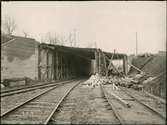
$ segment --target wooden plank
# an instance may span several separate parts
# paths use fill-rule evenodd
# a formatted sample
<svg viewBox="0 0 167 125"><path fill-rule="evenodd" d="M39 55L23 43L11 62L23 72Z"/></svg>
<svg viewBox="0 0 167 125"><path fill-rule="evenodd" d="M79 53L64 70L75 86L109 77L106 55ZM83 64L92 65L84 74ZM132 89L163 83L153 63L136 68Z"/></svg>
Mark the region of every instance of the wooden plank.
<svg viewBox="0 0 167 125"><path fill-rule="evenodd" d="M54 51L52 51L52 58L51 71L51 79L54 80L54 69L55 71L54 66L54 62L55 64L54 60L55 56L54 55Z"/></svg>
<svg viewBox="0 0 167 125"><path fill-rule="evenodd" d="M103 87L103 85L100 85L100 87L104 95L107 100L107 101L110 105L112 109L114 114L118 119L120 122L120 124L124 125L125 123L126 125L126 122L120 114L115 106L112 101L110 101L109 97L108 97L106 92Z"/></svg>
<svg viewBox="0 0 167 125"><path fill-rule="evenodd" d="M131 66L138 71L142 73L144 73L144 72L135 66L131 64L128 63L129 66Z"/></svg>
<svg viewBox="0 0 167 125"><path fill-rule="evenodd" d="M4 46L14 41L15 40L17 39L15 38L12 39L7 42L0 44L3 46Z"/></svg>
<svg viewBox="0 0 167 125"><path fill-rule="evenodd" d="M122 103L125 107L130 108L131 107L129 103L122 99L122 98L111 92L112 93L108 93L111 94L113 96Z"/></svg>
<svg viewBox="0 0 167 125"><path fill-rule="evenodd" d="M101 74L101 63L102 65L101 57L101 53L99 48L98 50L99 62L99 74Z"/></svg>
<svg viewBox="0 0 167 125"><path fill-rule="evenodd" d="M41 80L41 72L40 68L41 56L41 49L39 44L38 49L38 80Z"/></svg>
<svg viewBox="0 0 167 125"><path fill-rule="evenodd" d="M109 59L109 64L106 71L107 73L106 73L108 77L108 73L110 67L113 66L114 69L115 71L116 69L116 73L117 71L120 75L120 73L114 65L113 65L112 60L114 56L115 52L114 50L114 53L111 58L110 60L99 48L99 52L103 54L108 61Z"/></svg>
<svg viewBox="0 0 167 125"><path fill-rule="evenodd" d="M105 54L103 52L104 64L105 69L107 69L107 64Z"/></svg>
<svg viewBox="0 0 167 125"><path fill-rule="evenodd" d="M114 53L110 59L109 60L109 64L107 68L107 77L108 75L109 69L111 66L112 60L114 56L115 52L114 50Z"/></svg>
<svg viewBox="0 0 167 125"><path fill-rule="evenodd" d="M90 61L91 59L85 56L83 56L74 52L70 51L69 51L65 49L61 50L63 49L58 49L59 51L72 54L73 55L77 56L86 60Z"/></svg>
<svg viewBox="0 0 167 125"><path fill-rule="evenodd" d="M60 79L62 79L62 55L60 55Z"/></svg>
<svg viewBox="0 0 167 125"><path fill-rule="evenodd" d="M107 66L107 62L105 61L107 61L104 53L103 52L103 57L104 65L105 75L106 75L108 71Z"/></svg>
<svg viewBox="0 0 167 125"><path fill-rule="evenodd" d="M46 68L47 80L49 80L49 66L48 68L49 60L49 50L47 48L46 53Z"/></svg>
<svg viewBox="0 0 167 125"><path fill-rule="evenodd" d="M99 72L98 67L99 63L98 58L98 53L96 49L94 53L95 55L95 64L96 64L95 68L95 72L99 73L97 72Z"/></svg>
<svg viewBox="0 0 167 125"><path fill-rule="evenodd" d="M59 71L58 66L58 52L56 50L56 80L59 80L58 75L58 69Z"/></svg>
<svg viewBox="0 0 167 125"><path fill-rule="evenodd" d="M152 98L157 100L164 104L166 104L166 100L163 99L148 92L144 90L143 91L144 93L149 96L152 97Z"/></svg>
<svg viewBox="0 0 167 125"><path fill-rule="evenodd" d="M67 62L67 79L69 79L69 68L68 59Z"/></svg>

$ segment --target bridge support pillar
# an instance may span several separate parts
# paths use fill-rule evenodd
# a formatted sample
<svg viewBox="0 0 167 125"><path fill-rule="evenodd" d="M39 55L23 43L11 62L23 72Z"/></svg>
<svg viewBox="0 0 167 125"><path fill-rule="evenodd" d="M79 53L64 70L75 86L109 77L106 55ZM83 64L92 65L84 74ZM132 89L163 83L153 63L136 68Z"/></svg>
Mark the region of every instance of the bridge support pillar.
<svg viewBox="0 0 167 125"><path fill-rule="evenodd" d="M128 62L127 56L124 56L123 59L123 70L125 74L126 76L128 72L128 64L127 60Z"/></svg>

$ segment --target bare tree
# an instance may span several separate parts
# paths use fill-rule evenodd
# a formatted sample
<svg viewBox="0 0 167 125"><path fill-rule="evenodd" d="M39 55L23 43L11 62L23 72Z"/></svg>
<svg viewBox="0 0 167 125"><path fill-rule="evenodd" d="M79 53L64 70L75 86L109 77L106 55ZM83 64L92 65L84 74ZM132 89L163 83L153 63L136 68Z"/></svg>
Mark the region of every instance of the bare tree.
<svg viewBox="0 0 167 125"><path fill-rule="evenodd" d="M43 41L41 42L46 42L52 44L60 44L60 39L58 35L55 33L53 36L49 31L45 36L45 38L41 40Z"/></svg>
<svg viewBox="0 0 167 125"><path fill-rule="evenodd" d="M73 31L73 40L75 48L77 44L76 36L78 35L76 34L77 30L75 28Z"/></svg>
<svg viewBox="0 0 167 125"><path fill-rule="evenodd" d="M24 30L23 31L24 37L28 37L28 33Z"/></svg>
<svg viewBox="0 0 167 125"><path fill-rule="evenodd" d="M67 42L67 40L65 36L64 36L60 37L60 39L61 45L65 45Z"/></svg>
<svg viewBox="0 0 167 125"><path fill-rule="evenodd" d="M14 20L14 19L9 16L5 16L5 19L3 20L3 24L4 32L5 30L6 34L11 35L12 35L12 34L16 28L16 24Z"/></svg>
<svg viewBox="0 0 167 125"><path fill-rule="evenodd" d="M61 36L56 33L54 35L49 32L45 35L45 37L41 39L42 42L46 42L52 44L61 45L65 45L69 44L71 46L76 46L76 31L74 28L73 32L70 32L68 37L67 35L67 37L63 35Z"/></svg>
<svg viewBox="0 0 167 125"><path fill-rule="evenodd" d="M97 43L95 42L88 42L87 46L85 47L92 48L97 48Z"/></svg>
<svg viewBox="0 0 167 125"><path fill-rule="evenodd" d="M92 48L93 44L90 42L88 42L86 47L88 48Z"/></svg>
<svg viewBox="0 0 167 125"><path fill-rule="evenodd" d="M71 31L69 34L69 38L68 36L70 46L76 46L77 43L76 38L76 29L74 29L72 33Z"/></svg>
<svg viewBox="0 0 167 125"><path fill-rule="evenodd" d="M73 44L72 33L70 31L69 36L69 41L71 47Z"/></svg>

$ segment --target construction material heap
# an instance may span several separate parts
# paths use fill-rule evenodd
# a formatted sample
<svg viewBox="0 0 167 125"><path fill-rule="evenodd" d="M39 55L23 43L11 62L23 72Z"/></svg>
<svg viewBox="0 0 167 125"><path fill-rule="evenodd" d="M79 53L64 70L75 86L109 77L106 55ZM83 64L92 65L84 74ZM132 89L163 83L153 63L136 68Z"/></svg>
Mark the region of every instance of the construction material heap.
<svg viewBox="0 0 167 125"><path fill-rule="evenodd" d="M153 80L157 77L152 77L147 74L143 73L126 76L123 76L123 77L111 75L107 77L108 76L102 76L96 73L96 74L91 76L88 80L84 82L84 86L85 85L88 87L93 88L100 85L101 84L112 84L117 86L121 86L129 88L132 88L136 90L142 90L143 86L143 84L146 84L152 80Z"/></svg>

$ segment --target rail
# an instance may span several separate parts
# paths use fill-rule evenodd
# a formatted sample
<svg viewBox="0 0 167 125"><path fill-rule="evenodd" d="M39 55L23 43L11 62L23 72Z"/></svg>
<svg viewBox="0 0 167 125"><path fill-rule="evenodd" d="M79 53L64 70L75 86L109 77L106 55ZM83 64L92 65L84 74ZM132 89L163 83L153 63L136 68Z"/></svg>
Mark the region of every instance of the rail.
<svg viewBox="0 0 167 125"><path fill-rule="evenodd" d="M55 107L51 113L45 121L44 123L45 125L48 124L49 121L55 112L58 108L65 98L66 97L67 97L70 92L79 84L81 83L81 81L79 82L73 86L73 87L68 90L68 91L61 99Z"/></svg>
<svg viewBox="0 0 167 125"><path fill-rule="evenodd" d="M154 109L147 105L143 103L138 99L134 96L126 91L126 90L122 88L123 91L129 96L134 99L139 103L145 107L156 115L163 119L163 120L167 119L165 117Z"/></svg>
<svg viewBox="0 0 167 125"><path fill-rule="evenodd" d="M125 119L124 116L121 115L121 112L117 106L114 101L115 100L119 101L120 102L121 102L126 109L127 111L128 109L131 113L132 109L135 111L136 110L132 108L134 107L129 104L131 103L126 103L128 102L124 101L125 99L120 98L117 94L113 93L109 93L104 87L104 85L100 85L102 92L108 103L111 107L113 111L113 112L116 117L120 122L120 124L128 124L128 123L128 119ZM139 104L149 112L155 116L163 121L167 120L166 119L166 116L164 115L160 112L155 109L149 105L146 104L130 93L126 92L126 90L121 87L119 87L119 91L124 92L122 93L123 95L126 94L126 96L130 97L131 99L129 100L132 100L136 102L135 104L139 103L137 104ZM131 121L129 118L130 122L129 120L130 123ZM137 122L136 120L135 124ZM138 121L139 123L141 122L139 121ZM114 99L114 100L110 100L113 99ZM126 105L128 104L129 106Z"/></svg>
<svg viewBox="0 0 167 125"><path fill-rule="evenodd" d="M57 86L58 88L58 85L54 85L53 87L41 93L40 93L37 95L23 102L18 105L17 105L9 110L0 114L1 117L6 115L11 112L15 110L29 102L39 97L52 90L56 88ZM72 82L70 81L65 81L67 82L62 82L62 84Z"/></svg>
<svg viewBox="0 0 167 125"><path fill-rule="evenodd" d="M49 112L49 110L46 112L47 114L41 116L44 116L44 118L41 118L40 115L38 116L40 120L35 121L35 122L43 124L48 124L48 123L60 105L63 101L68 95L76 86L82 82L82 80L77 80L72 83L74 84L68 84L64 86L62 86L61 90L66 90L65 93L62 93L62 97L56 99L59 99L57 100L51 98L55 97L53 93L55 93L55 91L50 91L55 89L57 90L56 93L59 93L59 90L55 88L59 87L56 84L54 87L50 88L34 97L26 101L19 105L18 105L9 111L5 112L6 113L1 114L1 118L6 118L5 116L13 112L15 112L13 113L16 114L17 114L19 110L18 110L16 111L16 110L16 109L22 109L24 111L26 108L26 106L30 106L30 105L35 103L36 104L36 103L40 105L39 101L40 102L41 102L40 99L43 99L43 97L42 95L46 95L44 97L45 99L50 98L50 101L44 103L48 103L48 105L47 106L42 109L44 109L50 105L50 104L54 104L49 108L51 108ZM31 110L35 113L37 111ZM29 122L34 122L30 120ZM42 98L39 98L37 97L41 97L42 96ZM38 106L38 105L35 106L39 107ZM28 118L27 115L26 117ZM21 121L20 122L24 122L22 121ZM58 95L57 97L59 97ZM20 121L16 121L18 122ZM54 102L56 103L53 103Z"/></svg>
<svg viewBox="0 0 167 125"><path fill-rule="evenodd" d="M108 103L111 107L113 111L114 114L119 121L121 125L122 124L123 125L123 124L127 124L120 114L119 113L114 105L110 100L109 102L109 97L108 97L106 92L103 87L103 85L100 85L102 92L104 95L104 96L106 99Z"/></svg>
<svg viewBox="0 0 167 125"><path fill-rule="evenodd" d="M36 85L28 86L23 88L23 87L16 89L9 90L3 91L1 92L0 97L3 97L12 95L21 93L31 91L38 89L42 89L45 88L50 87L61 84L67 82L65 81L62 81L57 83L55 82L51 82L44 84ZM70 80L67 81L68 83ZM73 81L72 79L71 81Z"/></svg>

